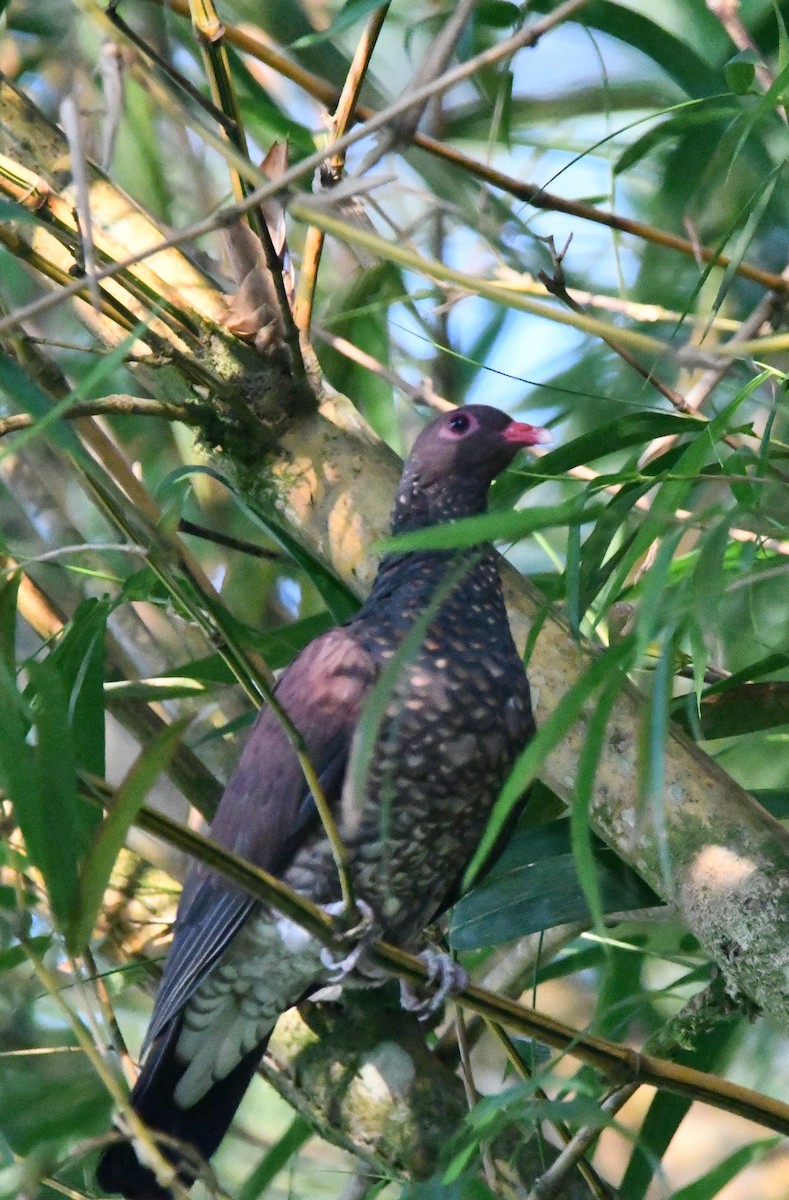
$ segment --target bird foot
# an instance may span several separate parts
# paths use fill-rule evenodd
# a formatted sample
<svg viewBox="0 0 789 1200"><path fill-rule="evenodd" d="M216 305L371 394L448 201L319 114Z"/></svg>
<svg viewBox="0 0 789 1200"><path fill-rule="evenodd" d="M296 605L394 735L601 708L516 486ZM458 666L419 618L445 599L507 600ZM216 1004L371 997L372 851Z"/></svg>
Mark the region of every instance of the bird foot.
<svg viewBox="0 0 789 1200"><path fill-rule="evenodd" d="M462 991L469 983L469 973L448 954L433 948L428 948L417 956L424 962L428 972L427 980L419 987L430 989L430 994L420 998L415 992L409 981L400 980L401 1005L406 1011L414 1013L421 1021L427 1020L436 1013L448 997L455 995Z"/></svg>
<svg viewBox="0 0 789 1200"><path fill-rule="evenodd" d="M335 985L341 983L356 968L367 949L380 935L377 919L371 907L364 900L356 899L356 908L361 917L357 924L342 934L342 940L353 944L348 954L340 959L335 958L329 947L324 947L319 954L321 963L328 973L328 983ZM346 913L346 904L342 901L325 906L325 911L332 916L338 916Z"/></svg>

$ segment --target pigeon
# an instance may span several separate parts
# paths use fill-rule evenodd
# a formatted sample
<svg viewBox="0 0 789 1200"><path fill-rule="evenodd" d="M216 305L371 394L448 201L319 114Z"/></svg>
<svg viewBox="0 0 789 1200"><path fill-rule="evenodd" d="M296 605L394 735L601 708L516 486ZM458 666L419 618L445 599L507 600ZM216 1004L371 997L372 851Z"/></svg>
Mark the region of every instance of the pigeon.
<svg viewBox="0 0 789 1200"><path fill-rule="evenodd" d="M299 653L277 682L276 697L302 736L345 848L355 896L379 935L407 949L418 949L424 929L452 905L503 783L534 730L528 680L509 628L494 548L486 542L468 549L394 550L382 559L369 597L352 619L318 637ZM141 1071L130 1104L153 1132L186 1187L217 1149L261 1060L277 1017L339 976L323 947L301 927L199 862L191 868L182 891L172 942L144 1045ZM211 839L274 875L315 903L338 913L342 894L330 844L293 748L273 711L265 706L257 716L211 827ZM521 449L547 440L546 431L512 419L493 406L469 405L442 414L420 433L404 466L392 516L393 535L409 533L485 512L490 485ZM118 1140L104 1150L96 1174L101 1188L133 1200L169 1200L171 1193L139 1159L129 1140ZM363 739L365 704L385 671L389 691L376 694L374 739ZM445 974L428 954L431 974Z"/></svg>

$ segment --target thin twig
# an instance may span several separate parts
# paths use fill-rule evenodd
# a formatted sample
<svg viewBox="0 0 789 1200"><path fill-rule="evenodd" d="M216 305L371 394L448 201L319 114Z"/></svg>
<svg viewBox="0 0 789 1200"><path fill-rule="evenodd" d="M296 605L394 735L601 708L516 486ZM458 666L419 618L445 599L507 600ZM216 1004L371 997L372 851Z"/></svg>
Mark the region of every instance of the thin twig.
<svg viewBox="0 0 789 1200"><path fill-rule="evenodd" d="M342 355L390 383L404 394L410 397L415 403L433 408L439 411L447 411L456 405L436 393L429 378L425 378L420 385L412 385L408 381L381 362L346 339L333 334L321 326L313 326L313 332L316 338L332 348Z"/></svg>
<svg viewBox="0 0 789 1200"><path fill-rule="evenodd" d="M477 0L460 0L450 12L449 17L426 51L414 75L403 90L403 95L418 93L422 87L445 72L457 46L467 21L471 15ZM397 121L387 129L374 155L375 160L388 152L399 142L410 142L430 100L426 97L401 114ZM534 41L527 41L527 45L534 45ZM365 165L360 173L364 173Z"/></svg>
<svg viewBox="0 0 789 1200"><path fill-rule="evenodd" d="M99 415L129 415L154 417L169 421L177 421L192 425L199 424L201 419L205 419L214 415L209 406L192 403L181 404L121 394L114 394L91 401L77 402L69 409L60 415L59 419L72 420ZM37 424L37 418L28 413L19 413L0 419L0 438L17 431L33 427Z"/></svg>
<svg viewBox="0 0 789 1200"><path fill-rule="evenodd" d="M667 1055L685 1047L689 1036L697 1036L699 1030L709 1028L711 1024L730 1014L726 1010L731 1001L721 1003L720 980L716 981L694 996L666 1025L652 1036L646 1044L655 1048L656 1052ZM600 1135L601 1126L596 1123L578 1129L557 1157L534 1184L525 1200L551 1200L558 1195L567 1177L581 1157L585 1154ZM638 1082L632 1082L612 1090L602 1098L600 1105L603 1115L614 1117L639 1088Z"/></svg>
<svg viewBox="0 0 789 1200"><path fill-rule="evenodd" d="M536 207L559 212L620 231L695 259L699 257L706 262L714 261L724 269L730 265L730 260L709 247L698 247L692 241L635 220L548 192L540 186L516 178L474 159L446 143L417 132L413 138L413 145L456 166L493 187ZM225 37L230 43L295 83L311 96L330 106L336 105L339 93L335 87L287 58L251 30L225 25ZM737 273L773 290L786 291L786 283L777 275L746 263L738 263ZM183 16L189 16L188 0L150 0L160 5L166 2L171 10ZM368 121L378 114L373 109L359 105L354 115L359 121Z"/></svg>
<svg viewBox="0 0 789 1200"><path fill-rule="evenodd" d="M465 1018L461 1006L454 1005L454 1023L461 1070L461 1075L469 1111L473 1110L480 1098L474 1079L469 1048L466 1036ZM488 1144L484 1141L480 1146L480 1156L484 1172L489 1188L493 1193L497 1195L497 1181L494 1161Z"/></svg>
<svg viewBox="0 0 789 1200"><path fill-rule="evenodd" d="M538 277L550 294L563 302L573 311L579 314L583 312L582 306L568 292L564 270L564 259L571 243L571 234L561 250L556 249L553 235L537 238L546 245L551 256L553 273L550 277L545 271L539 271ZM679 411L685 411L683 396L657 378L652 369L646 367L625 347L621 345L615 337L606 337L601 339L644 379L654 387Z"/></svg>
<svg viewBox="0 0 789 1200"><path fill-rule="evenodd" d="M215 106L225 114L229 123L222 127L224 135L232 146L249 162L249 156L240 107L235 93L227 50L224 44L224 27L218 16L212 0L190 0L192 24L202 50ZM262 206L256 205L247 210L247 216L252 229L260 241L278 305L282 336L294 381L306 381L307 375L299 337L283 276L283 261L276 248ZM253 190L240 172L231 167L231 180L236 201L241 201Z"/></svg>
<svg viewBox="0 0 789 1200"><path fill-rule="evenodd" d="M729 341L729 346L744 342L757 335L762 326L774 316L777 309L785 304L785 298L772 292L764 296L749 316L742 321L738 330L734 333ZM726 377L733 365L733 360L729 359L704 372L685 396L685 412L697 414L704 406L717 386ZM657 457L676 442L676 436L667 436L652 440L639 458L639 466L643 467ZM736 448L740 443L741 439L733 438L730 443ZM789 278L789 267L783 274Z"/></svg>
<svg viewBox="0 0 789 1200"><path fill-rule="evenodd" d="M283 556L280 552L216 530L212 530L185 518L180 518L178 526L179 532L194 536L257 558L273 561L282 561Z"/></svg>
<svg viewBox="0 0 789 1200"><path fill-rule="evenodd" d="M502 1049L510 1065L521 1080L530 1083L534 1086L534 1096L539 1100L548 1101L549 1097L541 1086L533 1084L533 1075L521 1058L515 1045L510 1037L500 1024L487 1020L483 1023ZM578 1156L575 1164L595 1200L610 1200L612 1194L610 1188L600 1177L592 1165L582 1156ZM565 1146L569 1145L573 1135L567 1125L561 1121L548 1122Z"/></svg>
<svg viewBox="0 0 789 1200"><path fill-rule="evenodd" d="M29 961L36 976L53 1002L60 1010L74 1034L81 1049L112 1099L125 1125L129 1130L136 1144L143 1146L145 1150L145 1163L152 1168L158 1182L171 1189L177 1200L188 1200L188 1190L178 1180L173 1166L162 1153L148 1128L131 1106L126 1093L112 1072L103 1061L86 1029L64 1000L59 982L30 945L23 942Z"/></svg>
<svg viewBox="0 0 789 1200"><path fill-rule="evenodd" d="M329 146L347 132L357 106L358 99L377 40L389 9L388 0L371 14L357 46L330 124ZM307 336L309 332L317 278L324 241L324 232L316 226L310 225L306 236L294 312L295 324ZM345 161L345 152L333 150L324 168L319 168L320 183L327 188L336 187L342 177Z"/></svg>
<svg viewBox="0 0 789 1200"><path fill-rule="evenodd" d="M631 1083L650 1084L755 1120L782 1133L789 1134L789 1104L712 1075L574 1030L561 1022L518 1003L469 984L455 999L466 1007L506 1027L568 1053L607 1074ZM319 907L275 877L164 814L143 806L134 822L140 828L200 860L304 927L323 945L336 952L342 949L344 928ZM422 985L427 979L427 967L419 958L389 943L377 942L368 949L373 960L388 971ZM112 791L103 780L83 774L85 797L104 806L112 803Z"/></svg>
<svg viewBox="0 0 789 1200"><path fill-rule="evenodd" d="M313 203L293 199L290 205L291 214L305 222L320 225L325 231L401 265L468 292L581 330L594 336L612 337L612 328L606 322L564 311L511 292L497 284L457 271L438 261L421 257L406 248L390 243L370 232L330 216ZM160 251L178 245L226 224L232 224L247 209L283 191L297 178L323 161L322 150L285 171L278 179L258 188L241 203L230 206L176 234L167 237L144 250L97 272L96 279L102 280L120 273ZM727 344L716 348L715 355L705 354L686 346L675 353L679 361L711 363L719 358L783 352L789 345L789 335L775 335L731 346ZM24 306L0 321L0 333L60 304L68 297L84 291L84 283L62 286L60 291ZM617 341L654 354L666 354L670 349L658 340L635 330L614 330ZM345 148L384 123L380 117L340 138L334 149ZM449 72L431 88L436 93L465 76L468 63ZM393 106L386 112L392 114L398 106Z"/></svg>

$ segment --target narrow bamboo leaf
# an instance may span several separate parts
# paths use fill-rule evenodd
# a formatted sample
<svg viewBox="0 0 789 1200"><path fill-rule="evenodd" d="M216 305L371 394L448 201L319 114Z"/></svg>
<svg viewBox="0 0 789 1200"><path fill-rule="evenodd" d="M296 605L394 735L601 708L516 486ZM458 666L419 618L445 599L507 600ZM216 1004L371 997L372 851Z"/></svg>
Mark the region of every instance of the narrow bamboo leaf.
<svg viewBox="0 0 789 1200"><path fill-rule="evenodd" d="M701 110L686 112L665 120L634 141L622 153L614 164L613 171L616 176L623 174L634 166L660 145L670 139L678 139L686 134L691 127L719 121L723 118L732 116L741 110L731 102L706 106Z"/></svg>
<svg viewBox="0 0 789 1200"><path fill-rule="evenodd" d="M20 787L19 772L15 772L15 790L11 795L30 858L42 873L49 894L53 915L61 927L66 927L77 890L78 864L85 847L85 802L78 799L76 765L68 707L68 695L59 673L46 661L28 663L29 682L25 697L29 700L36 743L19 754L29 773L24 785Z"/></svg>
<svg viewBox="0 0 789 1200"><path fill-rule="evenodd" d="M739 139L729 160L731 170L736 160L756 125L763 117L774 116L774 109L782 102L783 94L789 83L789 64L785 64L767 90L758 100L744 115L741 126Z"/></svg>
<svg viewBox="0 0 789 1200"><path fill-rule="evenodd" d="M747 1167L763 1158L772 1150L780 1144L781 1139L776 1136L755 1141L738 1149L703 1175L673 1194L670 1200L715 1200L731 1180Z"/></svg>
<svg viewBox="0 0 789 1200"><path fill-rule="evenodd" d="M401 1200L495 1200L494 1195L475 1171L465 1172L465 1163L460 1174L455 1178L448 1180L445 1174L432 1179L416 1183L407 1183L401 1193ZM466 1156L466 1162L476 1154L476 1147L472 1146Z"/></svg>
<svg viewBox="0 0 789 1200"><path fill-rule="evenodd" d="M670 413L648 411L621 415L612 426L610 422L557 447L544 455L530 467L519 470L511 470L493 484L489 506L491 510L512 507L528 487L534 486L545 478L561 478L574 467L589 464L601 458L634 446L641 446L656 438L700 432L708 423L705 419Z"/></svg>
<svg viewBox="0 0 789 1200"><path fill-rule="evenodd" d="M68 423L59 419L75 402L95 396L103 381L118 367L123 364L134 342L146 329L145 323L140 323L122 342L97 358L93 365L86 370L76 388L56 404L34 383L18 364L5 354L0 354L0 389L6 393L15 405L21 407L37 420L34 425L15 434L10 444L0 452L0 460L8 453L16 452L28 441L39 436L46 430L53 441L73 456L76 462L86 466L92 461Z"/></svg>
<svg viewBox="0 0 789 1200"><path fill-rule="evenodd" d="M370 13L381 6L381 0L346 0L345 4L326 29L310 34L301 36L290 44L290 50L302 50L322 42L331 40L339 33L357 23Z"/></svg>
<svg viewBox="0 0 789 1200"><path fill-rule="evenodd" d="M175 675L133 680L108 681L104 685L104 695L107 700L135 700L149 703L201 695L210 690L210 685L205 682Z"/></svg>
<svg viewBox="0 0 789 1200"><path fill-rule="evenodd" d="M574 858L570 822L564 817L541 827L517 830L497 863L485 876L483 882L464 895L451 911L450 942L454 949L467 950L497 945L525 935L575 921L589 922L591 913ZM657 904L654 892L592 833L589 840L595 882L602 912L628 911Z"/></svg>
<svg viewBox="0 0 789 1200"><path fill-rule="evenodd" d="M661 1091L654 1097L642 1126L624 1177L620 1185L620 1194L628 1200L642 1200L655 1176L655 1164L659 1163L691 1105L692 1100ZM706 1071L722 1071L729 1056L738 1030L738 1021L733 1019L727 1022L717 1024L712 1030L700 1035L693 1051L680 1051L675 1058L678 1063Z"/></svg>
<svg viewBox="0 0 789 1200"><path fill-rule="evenodd" d="M14 672L16 660L16 636L17 602L18 592L21 579L21 571L15 571L4 577L0 585L0 657L10 675Z"/></svg>
<svg viewBox="0 0 789 1200"><path fill-rule="evenodd" d="M709 740L721 738L742 736L755 732L789 725L789 682L773 681L760 683L744 684L720 693L705 695L702 699L699 713L702 736Z"/></svg>
<svg viewBox="0 0 789 1200"><path fill-rule="evenodd" d="M582 612L587 611L625 554L635 534L627 535L620 532L632 516L634 506L638 500L654 487L654 481L649 480L638 484L624 485L607 504L582 546L579 568L579 607ZM612 553L617 538L622 538L622 545Z"/></svg>
<svg viewBox="0 0 789 1200"><path fill-rule="evenodd" d="M633 566L647 550L654 539L665 534L667 521L674 521L677 509L685 507L687 498L710 456L716 452L717 443L726 433L733 415L753 390L756 381L750 381L731 402L704 427L683 450L672 466L672 478L665 479L660 485L647 516L609 584L611 597L617 595Z"/></svg>
<svg viewBox="0 0 789 1200"><path fill-rule="evenodd" d="M605 685L589 719L586 736L579 759L574 794L570 810L570 822L573 852L579 881L596 929L601 932L603 926L604 905L601 886L601 878L596 865L589 819L592 805L597 768L604 746L609 717L625 680L624 673L616 672Z"/></svg>
<svg viewBox="0 0 789 1200"><path fill-rule="evenodd" d="M515 763L495 806L479 847L464 876L462 890L466 891L484 867L512 812L537 774L545 759L566 734L578 718L585 704L599 688L632 659L633 641L630 636L604 651L589 667L564 696Z"/></svg>
<svg viewBox="0 0 789 1200"><path fill-rule="evenodd" d="M661 25L660 19L664 10L659 7L650 8L648 16L627 5L599 0L584 13L584 20L594 27L632 46L661 66L668 76L678 84L685 94L696 97L713 94L720 90L720 74L717 66L713 67L696 49L692 41L692 25L687 11L688 20L677 26L682 32L677 34Z"/></svg>
<svg viewBox="0 0 789 1200"><path fill-rule="evenodd" d="M115 861L123 846L128 830L151 788L168 762L191 718L186 717L174 722L159 733L134 763L116 792L115 803L100 827L79 871L78 892L67 931L67 942L71 953L80 954L89 941Z"/></svg>
<svg viewBox="0 0 789 1200"><path fill-rule="evenodd" d="M52 937L48 935L40 935L29 939L26 945L13 945L0 953L0 973L10 970L29 960L28 947L38 954L43 954L52 946Z"/></svg>
<svg viewBox="0 0 789 1200"><path fill-rule="evenodd" d="M772 6L776 19L778 30L778 44L779 48L778 59L779 70L782 71L789 63L789 35L784 17L779 6L778 0L772 0Z"/></svg>
<svg viewBox="0 0 789 1200"><path fill-rule="evenodd" d="M714 627L717 620L720 603L723 593L723 577L725 558L729 537L729 521L727 517L704 534L694 569L689 598L691 609L702 629Z"/></svg>
<svg viewBox="0 0 789 1200"><path fill-rule="evenodd" d="M665 747L668 730L668 710L676 644L674 636L667 634L664 638L653 676L651 689L647 698L641 727L640 748L638 767L638 796L640 805L649 805L657 834L657 845L662 875L668 884L671 878L671 864L669 858L665 819L664 781L665 773Z"/></svg>
<svg viewBox="0 0 789 1200"><path fill-rule="evenodd" d="M661 541L653 563L643 577L639 586L639 596L638 617L636 625L636 639L635 662L641 663L649 645L657 636L666 619L671 607L670 599L671 591L668 580L673 557L684 532L681 528L669 532Z"/></svg>
<svg viewBox="0 0 789 1200"><path fill-rule="evenodd" d="M504 512L492 512L384 539L373 548L380 553L397 553L420 549L454 549L471 547L485 541L517 541L538 530L594 522L603 510L600 505L585 506L580 496L560 505Z"/></svg>
<svg viewBox="0 0 789 1200"><path fill-rule="evenodd" d="M50 666L58 672L67 692L70 724L73 732L73 743L78 766L103 778L105 771L104 700L103 696L106 622L111 607L109 600L87 599L80 604L60 635L47 660Z"/></svg>
<svg viewBox="0 0 789 1200"><path fill-rule="evenodd" d="M581 543L580 524L569 526L566 551L565 570L565 613L572 632L576 639L580 638L580 624L585 611L580 608L580 573Z"/></svg>
<svg viewBox="0 0 789 1200"><path fill-rule="evenodd" d="M763 216L770 202L785 164L783 162L775 168L770 177L766 180L755 202L749 212L744 225L737 235L729 251L729 260L716 296L710 309L710 321L717 315L760 224Z"/></svg>
<svg viewBox="0 0 789 1200"><path fill-rule="evenodd" d="M249 1175L238 1192L238 1200L258 1200L273 1181L276 1176L288 1163L312 1135L313 1131L311 1126L302 1116L296 1116L286 1131L265 1155L259 1164Z"/></svg>
<svg viewBox="0 0 789 1200"><path fill-rule="evenodd" d="M509 28L520 21L522 15L519 6L506 0L482 0L475 9L474 20L480 24L487 25L493 28Z"/></svg>
<svg viewBox="0 0 789 1200"><path fill-rule="evenodd" d="M261 504L243 497L228 479L213 468L204 466L184 466L170 473L162 483L161 488L171 487L186 475L206 474L226 487L241 509L303 569L318 591L335 620L339 623L346 620L358 610L359 602L351 590L340 580L311 552L297 541L277 519L273 513L264 509Z"/></svg>

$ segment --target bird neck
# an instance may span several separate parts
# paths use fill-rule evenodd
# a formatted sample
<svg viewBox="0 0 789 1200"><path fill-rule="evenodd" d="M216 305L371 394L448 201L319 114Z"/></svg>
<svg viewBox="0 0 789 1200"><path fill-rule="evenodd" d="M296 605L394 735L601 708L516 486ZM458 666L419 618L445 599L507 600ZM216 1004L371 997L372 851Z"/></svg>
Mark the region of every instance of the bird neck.
<svg viewBox="0 0 789 1200"><path fill-rule="evenodd" d="M481 514L487 510L488 481L478 480L472 475L459 486L457 479L435 481L428 486L423 486L418 477L403 477L393 508L391 526L392 534L403 533L446 523L463 517Z"/></svg>

